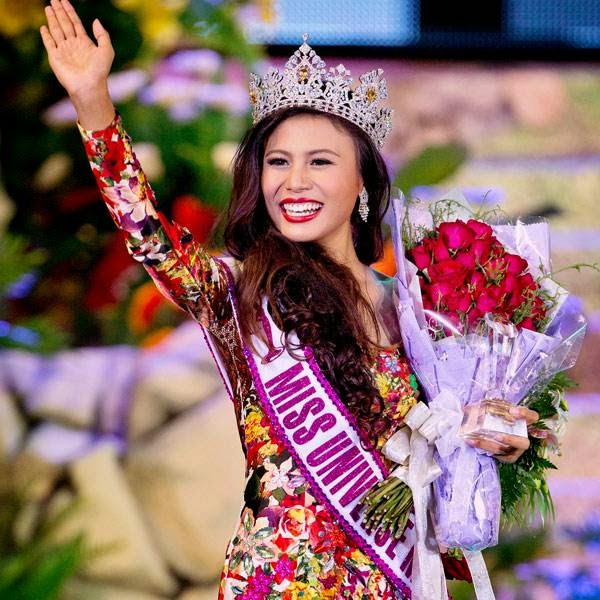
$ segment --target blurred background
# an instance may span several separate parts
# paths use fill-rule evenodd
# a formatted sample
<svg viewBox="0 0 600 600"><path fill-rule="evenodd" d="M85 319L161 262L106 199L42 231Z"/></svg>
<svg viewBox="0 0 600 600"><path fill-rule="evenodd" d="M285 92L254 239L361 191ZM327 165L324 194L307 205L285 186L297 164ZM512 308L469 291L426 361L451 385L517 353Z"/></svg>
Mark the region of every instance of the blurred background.
<svg viewBox="0 0 600 600"><path fill-rule="evenodd" d="M139 266L131 261L99 198L74 123L74 111L49 69L37 30L43 21L43 0L0 0L0 599L196 600L215 598L218 575L242 500L243 462L232 411L196 326L162 299ZM330 67L342 61L356 76L377 66L385 69L395 126L384 152L395 185L419 198L435 198L457 188L474 204L500 205L510 216L544 215L551 223L554 269L600 260L600 4L595 0L490 0L477 7L421 0L302 0L219 1L215 0L74 0L86 27L98 16L110 33L117 53L109 87L164 211L217 253L230 182L229 163L241 136L250 123L246 83L249 69L262 74L270 63L281 68L305 32ZM600 377L596 353L600 345L600 274L589 269L558 272L557 279L582 299L590 328L578 365L570 373L579 385L569 396L571 419L550 485L556 507L556 520L503 532L501 545L485 553L500 600L600 599ZM472 598L469 585L455 585L455 598ZM394 273L390 250L378 268Z"/></svg>

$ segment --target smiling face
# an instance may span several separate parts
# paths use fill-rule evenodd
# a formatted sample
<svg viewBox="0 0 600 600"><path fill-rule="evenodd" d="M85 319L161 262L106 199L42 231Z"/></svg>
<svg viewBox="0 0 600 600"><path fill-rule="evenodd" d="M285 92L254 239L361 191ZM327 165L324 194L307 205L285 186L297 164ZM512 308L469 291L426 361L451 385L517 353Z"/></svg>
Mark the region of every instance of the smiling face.
<svg viewBox="0 0 600 600"><path fill-rule="evenodd" d="M352 243L352 232L350 218L363 183L360 173L355 145L352 136L323 115L301 114L289 118L278 125L268 139L264 152L261 185L267 211L275 226L286 238L298 242L315 241L334 253L343 253Z"/></svg>

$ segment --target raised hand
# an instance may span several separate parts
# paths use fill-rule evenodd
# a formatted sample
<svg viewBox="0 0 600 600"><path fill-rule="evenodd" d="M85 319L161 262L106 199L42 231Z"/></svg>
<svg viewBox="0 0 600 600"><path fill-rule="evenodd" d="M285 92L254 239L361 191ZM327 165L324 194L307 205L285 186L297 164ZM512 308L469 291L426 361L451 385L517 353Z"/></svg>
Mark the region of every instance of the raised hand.
<svg viewBox="0 0 600 600"><path fill-rule="evenodd" d="M47 51L50 65L58 80L65 88L72 100L78 112L79 119L83 126L89 128L99 128L107 125L115 114L108 94L107 80L114 57L114 52L109 35L97 18L93 23L93 32L97 43L93 42L87 34L76 12L68 0L51 0L51 5L46 7L45 11L48 25L41 27L40 31L44 45Z"/></svg>

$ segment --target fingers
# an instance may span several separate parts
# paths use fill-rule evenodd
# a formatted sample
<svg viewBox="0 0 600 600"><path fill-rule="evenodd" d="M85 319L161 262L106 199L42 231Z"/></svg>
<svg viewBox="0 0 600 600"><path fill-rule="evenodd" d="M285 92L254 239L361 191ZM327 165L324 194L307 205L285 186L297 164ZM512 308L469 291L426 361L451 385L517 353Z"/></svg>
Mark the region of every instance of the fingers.
<svg viewBox="0 0 600 600"><path fill-rule="evenodd" d="M503 434L494 439L490 438L479 438L466 440L469 445L480 450L502 462L511 463L516 461L530 445L529 438L518 436Z"/></svg>
<svg viewBox="0 0 600 600"><path fill-rule="evenodd" d="M83 36L87 35L80 19L69 0L62 0L62 4L64 9L70 20L74 29L76 37Z"/></svg>
<svg viewBox="0 0 600 600"><path fill-rule="evenodd" d="M45 6L45 12L48 24L48 29L49 33L53 39L55 45L59 42L65 39L62 29L59 24L54 10L51 6Z"/></svg>
<svg viewBox="0 0 600 600"><path fill-rule="evenodd" d="M67 39L75 36L75 30L73 25L69 16L66 12L60 0L51 0L51 4L58 23L63 33L64 38Z"/></svg>
<svg viewBox="0 0 600 600"><path fill-rule="evenodd" d="M477 448L490 455L506 454L513 449L508 445L501 442L497 440L491 439L484 439L480 438L478 439L473 439L467 440L468 444L475 448Z"/></svg>
<svg viewBox="0 0 600 600"><path fill-rule="evenodd" d="M501 454L503 453L494 455L494 458L500 462L509 464L513 463L522 455L523 451L521 450L516 450L511 453Z"/></svg>
<svg viewBox="0 0 600 600"><path fill-rule="evenodd" d="M527 425L531 425L539 420L539 415L537 412L530 409L524 406L514 406L510 408L510 414L517 419L521 418L526 419Z"/></svg>
<svg viewBox="0 0 600 600"><path fill-rule="evenodd" d="M100 22L99 19L95 19L92 25L93 33L100 48L106 48L111 47L111 43L109 34L104 28Z"/></svg>
<svg viewBox="0 0 600 600"><path fill-rule="evenodd" d="M51 52L57 48L57 46L47 27L43 25L40 29L42 40L47 52Z"/></svg>

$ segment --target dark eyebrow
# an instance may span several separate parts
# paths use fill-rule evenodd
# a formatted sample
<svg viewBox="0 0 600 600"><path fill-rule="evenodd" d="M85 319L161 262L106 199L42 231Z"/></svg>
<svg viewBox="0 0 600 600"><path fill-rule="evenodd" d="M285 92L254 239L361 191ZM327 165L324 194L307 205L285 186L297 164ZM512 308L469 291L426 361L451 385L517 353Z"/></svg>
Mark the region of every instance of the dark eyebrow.
<svg viewBox="0 0 600 600"><path fill-rule="evenodd" d="M310 156L317 154L326 153L332 154L338 157L341 155L330 149L325 148L312 150L307 154ZM274 149L269 151L265 154L265 158L271 154L276 153L282 154L288 156L291 154L283 150Z"/></svg>

